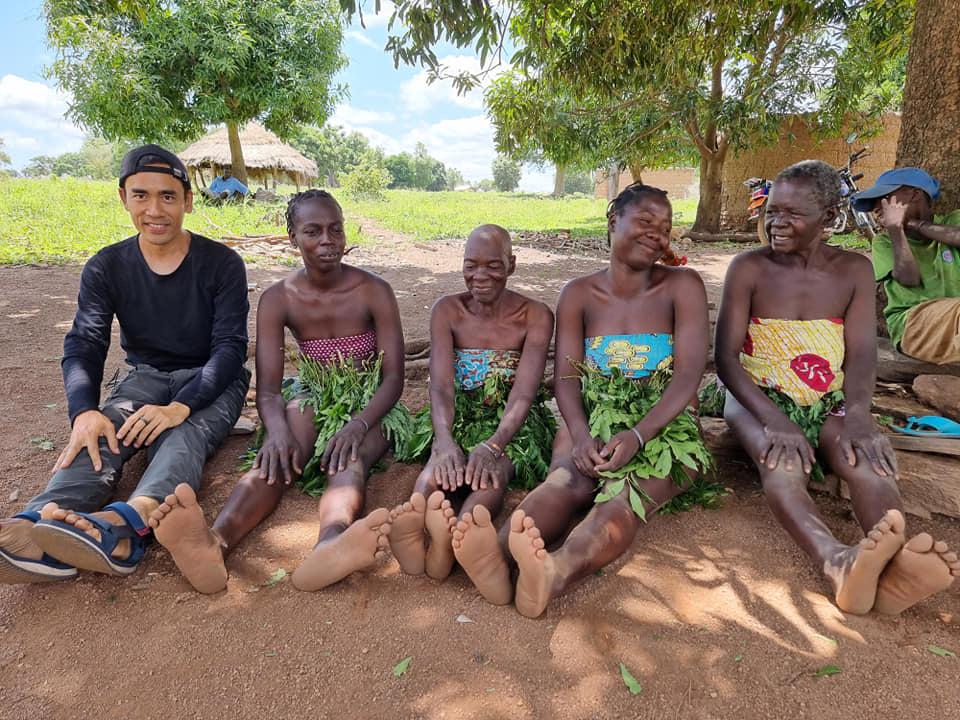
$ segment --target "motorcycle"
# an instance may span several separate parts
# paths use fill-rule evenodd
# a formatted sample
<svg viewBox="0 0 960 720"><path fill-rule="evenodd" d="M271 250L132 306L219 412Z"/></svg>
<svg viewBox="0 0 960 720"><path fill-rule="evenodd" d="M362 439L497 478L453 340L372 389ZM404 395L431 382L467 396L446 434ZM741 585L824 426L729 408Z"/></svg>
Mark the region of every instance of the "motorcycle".
<svg viewBox="0 0 960 720"><path fill-rule="evenodd" d="M855 210L851 202L853 196L861 190L856 183L863 178L863 174L854 174L852 169L855 162L870 155L868 145L855 152L851 148L857 137L857 133L852 133L844 140L848 146L848 157L845 165L835 168L841 177L841 210L834 225L827 230L831 234L842 234L847 231L848 224L856 228L854 230L870 241L881 230L872 213ZM752 177L742 183L751 191L749 209L749 220L757 220L758 236L762 244L768 244L764 222L769 191L773 181L758 177Z"/></svg>

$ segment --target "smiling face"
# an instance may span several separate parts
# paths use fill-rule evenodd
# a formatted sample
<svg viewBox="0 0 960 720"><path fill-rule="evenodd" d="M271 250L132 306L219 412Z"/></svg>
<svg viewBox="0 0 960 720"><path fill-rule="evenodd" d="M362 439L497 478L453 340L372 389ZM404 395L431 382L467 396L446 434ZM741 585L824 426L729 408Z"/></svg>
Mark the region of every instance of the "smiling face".
<svg viewBox="0 0 960 720"><path fill-rule="evenodd" d="M515 270L515 257L510 252L510 237L502 227L486 225L473 231L467 241L464 253L463 268L463 276L467 288L476 300L483 303L494 303L502 294L506 286L507 279Z"/></svg>
<svg viewBox="0 0 960 720"><path fill-rule="evenodd" d="M173 176L165 173L148 171L134 174L126 178L124 185L119 191L123 203L140 235L140 240L156 246L166 245L181 237L183 221L185 214L192 211L192 192L186 190L182 182Z"/></svg>
<svg viewBox="0 0 960 720"><path fill-rule="evenodd" d="M631 265L649 266L658 260L669 247L672 224L671 206L664 200L654 195L639 195L635 201L627 205L608 219L608 228L610 239L612 256Z"/></svg>
<svg viewBox="0 0 960 720"><path fill-rule="evenodd" d="M296 210L295 220L290 237L292 244L299 249L305 265L321 267L339 263L342 259L346 242L343 216L339 206L331 199L315 198L300 203Z"/></svg>
<svg viewBox="0 0 960 720"><path fill-rule="evenodd" d="M802 179L783 179L775 182L771 187L767 203L764 227L773 250L782 253L798 252L808 248L822 239L825 228L832 224L837 212L834 208L824 208L818 200L811 181Z"/></svg>

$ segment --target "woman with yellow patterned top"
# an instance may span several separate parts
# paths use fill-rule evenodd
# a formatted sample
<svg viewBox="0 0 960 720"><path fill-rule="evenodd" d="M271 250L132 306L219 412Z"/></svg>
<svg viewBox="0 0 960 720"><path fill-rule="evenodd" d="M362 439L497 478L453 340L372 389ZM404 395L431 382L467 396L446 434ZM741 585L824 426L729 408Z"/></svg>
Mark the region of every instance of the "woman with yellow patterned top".
<svg viewBox="0 0 960 720"><path fill-rule="evenodd" d="M902 503L896 484L897 467L894 452L870 415L875 373L875 298L871 262L864 256L827 245L821 238L835 218L841 198L840 178L834 169L819 161L805 161L780 172L770 191L765 222L770 245L738 255L729 266L717 324L715 353L718 374L727 389L725 417L758 467L768 503L779 523L822 570L832 585L838 607L852 613L896 613L950 585L960 568L956 555L924 533L905 543ZM846 546L835 538L819 516L806 488L816 464L815 446L823 459L848 485L854 510L866 536L855 546Z"/></svg>

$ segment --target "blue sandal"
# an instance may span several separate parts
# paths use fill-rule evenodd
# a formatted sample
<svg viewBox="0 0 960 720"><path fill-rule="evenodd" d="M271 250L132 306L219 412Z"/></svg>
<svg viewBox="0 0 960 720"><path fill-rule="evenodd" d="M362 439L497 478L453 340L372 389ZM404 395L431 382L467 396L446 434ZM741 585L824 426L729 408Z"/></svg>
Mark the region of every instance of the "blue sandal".
<svg viewBox="0 0 960 720"><path fill-rule="evenodd" d="M100 531L101 537L99 541L83 531L67 523L53 520L39 520L30 533L33 540L46 552L78 568L118 576L132 575L143 556L147 545L145 537L152 531L143 522L138 513L128 503L116 502L106 506L103 510L116 512L124 521L124 525L113 525L98 517L85 513L75 513L90 521ZM128 537L130 541L130 555L122 560L111 556L120 540Z"/></svg>
<svg viewBox="0 0 960 720"><path fill-rule="evenodd" d="M53 557L46 553L38 560L16 555L0 546L0 584L36 583L75 578L78 573L75 567L61 563ZM40 520L40 514L35 511L24 511L13 516L13 518L24 519L35 523Z"/></svg>
<svg viewBox="0 0 960 720"><path fill-rule="evenodd" d="M960 438L960 423L940 416L932 416L909 417L907 427L890 426L894 430L908 435L947 438Z"/></svg>

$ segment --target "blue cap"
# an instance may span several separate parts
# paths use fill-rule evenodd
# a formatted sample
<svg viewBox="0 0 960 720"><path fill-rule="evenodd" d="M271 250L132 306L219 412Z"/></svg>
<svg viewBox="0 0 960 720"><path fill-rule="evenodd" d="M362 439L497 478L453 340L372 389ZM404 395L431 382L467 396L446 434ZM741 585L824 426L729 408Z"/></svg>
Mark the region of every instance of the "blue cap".
<svg viewBox="0 0 960 720"><path fill-rule="evenodd" d="M881 174L872 187L856 194L852 200L852 204L855 210L869 212L874 208L876 200L887 196L901 187L906 186L918 188L924 191L931 200L938 197L940 193L939 182L923 170L915 167L904 167L887 171Z"/></svg>

